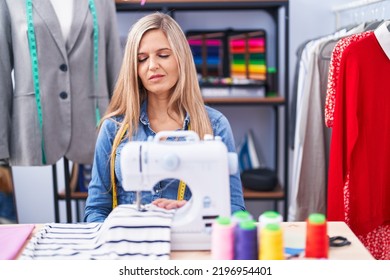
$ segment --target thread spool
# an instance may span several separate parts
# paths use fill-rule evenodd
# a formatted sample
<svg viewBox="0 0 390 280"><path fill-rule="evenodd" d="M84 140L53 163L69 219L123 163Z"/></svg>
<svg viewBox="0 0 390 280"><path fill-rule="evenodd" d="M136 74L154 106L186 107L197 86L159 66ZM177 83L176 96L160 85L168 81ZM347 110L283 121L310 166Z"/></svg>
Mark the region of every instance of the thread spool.
<svg viewBox="0 0 390 280"><path fill-rule="evenodd" d="M309 215L306 224L306 238L305 257L310 258L328 258L329 246L329 242L327 232L327 224L326 220L325 215L318 213L314 213Z"/></svg>
<svg viewBox="0 0 390 280"><path fill-rule="evenodd" d="M269 224L276 224L280 225L283 219L282 217L278 212L274 211L266 211L261 215L259 216L258 220L261 228L262 228Z"/></svg>
<svg viewBox="0 0 390 280"><path fill-rule="evenodd" d="M232 222L237 224L237 226L240 222L245 221L252 220L252 216L248 211L244 210L241 210L234 212L232 218Z"/></svg>
<svg viewBox="0 0 390 280"><path fill-rule="evenodd" d="M234 259L239 260L256 260L258 257L257 231L257 226L253 220L246 220L248 221L243 221L239 223L236 228L235 233L235 252Z"/></svg>
<svg viewBox="0 0 390 280"><path fill-rule="evenodd" d="M268 67L267 72L267 92L266 96L277 96L278 92L277 94L277 69L274 67Z"/></svg>
<svg viewBox="0 0 390 280"><path fill-rule="evenodd" d="M258 238L258 245L260 251L261 237L261 229L265 227L269 224L275 224L280 225L283 219L281 215L278 212L269 210L270 211L266 211L261 214L258 219L259 223ZM260 254L259 257L260 259Z"/></svg>
<svg viewBox="0 0 390 280"><path fill-rule="evenodd" d="M239 244L238 245L237 239L239 224L242 222L246 221L250 221L252 220L252 216L248 211L244 210L241 210L234 212L232 218L232 222L235 226L234 233L234 259L237 259L237 252Z"/></svg>
<svg viewBox="0 0 390 280"><path fill-rule="evenodd" d="M213 222L212 229L212 239L211 250L212 258L216 260L234 260L234 225L229 217L219 217Z"/></svg>
<svg viewBox="0 0 390 280"><path fill-rule="evenodd" d="M283 260L284 258L283 232L280 225L275 223L271 223L260 229L260 237L261 241L259 249L259 260Z"/></svg>

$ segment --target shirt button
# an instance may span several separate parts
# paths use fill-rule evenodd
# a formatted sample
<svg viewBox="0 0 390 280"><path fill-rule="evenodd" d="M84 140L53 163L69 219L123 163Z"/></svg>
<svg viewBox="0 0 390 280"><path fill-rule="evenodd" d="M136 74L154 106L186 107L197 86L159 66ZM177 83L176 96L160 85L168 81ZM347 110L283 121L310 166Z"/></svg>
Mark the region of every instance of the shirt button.
<svg viewBox="0 0 390 280"><path fill-rule="evenodd" d="M61 71L65 72L69 69L68 68L66 64L61 64L59 68Z"/></svg>
<svg viewBox="0 0 390 280"><path fill-rule="evenodd" d="M61 92L59 95L61 99L66 99L68 96L69 95L65 92Z"/></svg>

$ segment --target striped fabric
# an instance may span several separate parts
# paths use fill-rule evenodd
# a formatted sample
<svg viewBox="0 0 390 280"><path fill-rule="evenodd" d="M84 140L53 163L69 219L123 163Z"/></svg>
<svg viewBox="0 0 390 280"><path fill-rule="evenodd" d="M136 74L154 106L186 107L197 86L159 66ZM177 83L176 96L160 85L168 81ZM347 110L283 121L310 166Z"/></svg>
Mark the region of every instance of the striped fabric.
<svg viewBox="0 0 390 280"><path fill-rule="evenodd" d="M175 210L168 210L162 209L150 204L146 206L147 211L141 212L136 210L134 205L120 205L113 210L104 223L92 223L72 224L50 223L45 225L30 241L19 259L36 259L43 260L60 259L64 260L69 259L99 260L122 259L152 260L163 259L169 259L171 246L171 225Z"/></svg>

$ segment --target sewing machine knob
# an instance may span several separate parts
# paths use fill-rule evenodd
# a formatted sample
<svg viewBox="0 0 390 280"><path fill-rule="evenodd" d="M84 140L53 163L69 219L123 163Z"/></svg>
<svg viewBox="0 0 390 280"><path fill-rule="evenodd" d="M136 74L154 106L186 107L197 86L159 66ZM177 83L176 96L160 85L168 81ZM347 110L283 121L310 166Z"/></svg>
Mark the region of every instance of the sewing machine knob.
<svg viewBox="0 0 390 280"><path fill-rule="evenodd" d="M167 170L172 171L178 168L179 164L180 164L180 160L178 156L176 154L172 153L167 153L169 154L165 154L162 159L162 167L166 169Z"/></svg>

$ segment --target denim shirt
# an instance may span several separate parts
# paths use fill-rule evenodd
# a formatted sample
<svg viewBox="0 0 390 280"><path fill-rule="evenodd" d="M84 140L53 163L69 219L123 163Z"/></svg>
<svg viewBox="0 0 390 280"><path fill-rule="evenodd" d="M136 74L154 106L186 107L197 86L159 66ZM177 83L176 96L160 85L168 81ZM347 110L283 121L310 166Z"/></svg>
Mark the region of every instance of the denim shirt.
<svg viewBox="0 0 390 280"><path fill-rule="evenodd" d="M113 141L118 130L123 117L116 117L114 118L105 120L102 125L97 139L92 170L92 178L88 188L88 197L86 203L84 220L87 222L103 222L112 210L112 193L110 177L110 157ZM236 152L232 131L229 123L226 117L218 111L210 107L206 106L206 110L212 125L214 136L220 136L226 145L229 152ZM177 199L177 193L179 184L179 180L166 178L154 186L154 192L142 192L142 203L146 204L158 198ZM135 192L125 191L122 186L122 180L120 162L120 157L122 148L129 140L125 137L116 150L115 171L117 182L117 192L118 204L131 204L135 202ZM239 210L245 210L241 182L239 172L230 176L231 210L232 213ZM147 113L147 102L144 102L141 107L139 126L132 138L133 141L146 141L149 136L154 137L156 133L151 128ZM189 200L191 196L190 186L185 189L184 199ZM183 129L188 129L190 118L187 113L184 122Z"/></svg>

